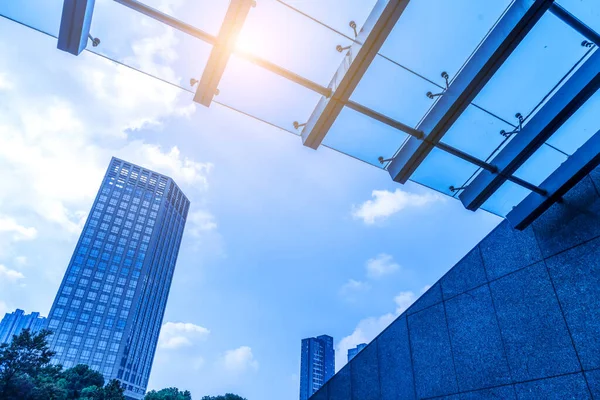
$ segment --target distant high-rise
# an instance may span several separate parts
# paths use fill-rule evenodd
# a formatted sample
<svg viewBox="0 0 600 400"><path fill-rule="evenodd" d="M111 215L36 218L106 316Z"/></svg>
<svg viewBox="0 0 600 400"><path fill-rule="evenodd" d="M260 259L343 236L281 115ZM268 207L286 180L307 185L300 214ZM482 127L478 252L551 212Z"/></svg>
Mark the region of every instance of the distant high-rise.
<svg viewBox="0 0 600 400"><path fill-rule="evenodd" d="M306 400L334 375L335 371L335 353L333 345L333 338L326 335L322 335L315 338L307 338L302 340L301 349L300 397L300 400Z"/></svg>
<svg viewBox="0 0 600 400"><path fill-rule="evenodd" d="M13 336L20 334L23 329L29 329L31 333L36 333L45 328L46 326L46 317L40 317L38 312L33 312L30 314L25 314L24 310L18 309L11 313L6 313L0 324L0 344L11 342Z"/></svg>
<svg viewBox="0 0 600 400"><path fill-rule="evenodd" d="M50 312L48 328L53 331L51 346L56 353L53 362L62 364L67 368L83 363L102 373L107 380L116 378L121 381L128 399L142 399L147 386L190 202L171 178L121 160L113 158L103 180Z"/></svg>
<svg viewBox="0 0 600 400"><path fill-rule="evenodd" d="M368 345L365 343L360 343L362 344L358 344L355 348L348 349L347 356L348 363L353 358L363 349Z"/></svg>

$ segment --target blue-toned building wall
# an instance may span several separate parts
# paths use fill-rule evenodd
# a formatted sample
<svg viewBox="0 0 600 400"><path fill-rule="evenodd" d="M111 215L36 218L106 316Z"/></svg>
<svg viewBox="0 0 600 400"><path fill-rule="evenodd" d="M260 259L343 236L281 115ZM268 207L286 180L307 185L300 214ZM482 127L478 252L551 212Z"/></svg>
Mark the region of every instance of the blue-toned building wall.
<svg viewBox="0 0 600 400"><path fill-rule="evenodd" d="M556 204L524 231L515 231L505 220L313 396L311 400L388 400L436 398L452 400L467 399L600 399L600 170L597 169L581 181Z"/></svg>
<svg viewBox="0 0 600 400"><path fill-rule="evenodd" d="M363 343L359 344L355 347L347 350L347 360L348 362L356 356L360 351L364 349L367 345L366 343Z"/></svg>
<svg viewBox="0 0 600 400"><path fill-rule="evenodd" d="M170 287L190 203L171 178L119 159L113 158L105 175L50 312L48 327L52 330L51 347L56 353L53 362L69 367L81 363L101 372L106 380L117 378L122 382L127 398L142 399L147 386Z"/></svg>
<svg viewBox="0 0 600 400"><path fill-rule="evenodd" d="M32 334L38 332L46 327L46 317L40 317L38 312L33 312L30 314L25 314L24 310L18 309L11 313L6 313L1 322L0 323L0 344L11 342L14 335L19 335L23 329L29 329Z"/></svg>
<svg viewBox="0 0 600 400"><path fill-rule="evenodd" d="M301 347L300 395L300 400L306 400L329 380L335 374L335 352L333 344L333 337L326 335L322 335L315 338L307 338L302 340Z"/></svg>

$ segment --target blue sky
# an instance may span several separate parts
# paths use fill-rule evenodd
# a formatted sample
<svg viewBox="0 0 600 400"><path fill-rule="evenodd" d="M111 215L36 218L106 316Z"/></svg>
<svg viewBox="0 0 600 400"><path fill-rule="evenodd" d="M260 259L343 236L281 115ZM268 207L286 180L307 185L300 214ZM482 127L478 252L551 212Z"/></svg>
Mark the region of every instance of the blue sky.
<svg viewBox="0 0 600 400"><path fill-rule="evenodd" d="M300 339L327 333L335 338L340 369L347 348L371 339L455 263L501 220L489 213L464 211L460 203L416 184L396 185L385 171L323 147L316 151L305 148L296 136L216 105L206 108L193 105L190 94L107 61L86 51L77 58L56 50L56 40L0 18L0 175L0 314L18 308L47 314L107 164L113 155L172 176L193 202L165 316L165 322L151 378L150 388L174 386L191 390L195 397L232 391L254 400L297 399ZM113 25L100 25L108 7L122 10L112 2L98 0L97 5L99 22L91 27L107 53L174 82L183 82L202 73L202 45L196 54L177 33L145 21L131 13L115 14ZM249 80L233 69L219 99L237 104L287 126L309 114L317 99L311 93L287 98L293 88L264 81L259 70ZM348 19L365 16L363 1L353 3L358 17L346 13L336 18L333 1L319 8L314 1L302 3L316 15L342 28ZM287 63L317 80L327 79L316 63L284 58ZM55 28L54 13L27 10L31 22ZM176 14L187 15L184 0L155 4ZM266 93L255 92L261 85Z"/></svg>

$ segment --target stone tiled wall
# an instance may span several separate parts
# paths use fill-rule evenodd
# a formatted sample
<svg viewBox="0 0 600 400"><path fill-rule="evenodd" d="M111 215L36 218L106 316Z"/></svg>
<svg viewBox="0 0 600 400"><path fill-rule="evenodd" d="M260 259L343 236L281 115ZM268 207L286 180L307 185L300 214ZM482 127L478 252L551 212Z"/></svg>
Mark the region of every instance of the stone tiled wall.
<svg viewBox="0 0 600 400"><path fill-rule="evenodd" d="M389 400L434 398L447 399L600 399L600 170L596 170L584 179L565 196L563 203L556 204L523 232L514 231L505 220L441 279L313 396L311 400Z"/></svg>

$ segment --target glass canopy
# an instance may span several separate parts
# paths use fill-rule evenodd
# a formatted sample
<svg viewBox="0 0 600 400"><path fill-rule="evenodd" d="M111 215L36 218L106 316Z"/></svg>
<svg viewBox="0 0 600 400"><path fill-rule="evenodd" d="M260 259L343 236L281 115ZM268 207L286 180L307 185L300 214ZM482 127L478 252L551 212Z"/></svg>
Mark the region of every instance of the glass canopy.
<svg viewBox="0 0 600 400"><path fill-rule="evenodd" d="M515 42L502 57L489 56L495 67L462 108L452 108L462 99L458 88L490 47L498 46L498 34L511 19L522 0L485 2L478 0L391 0L306 2L275 0L256 0L245 15L232 17L232 7L251 0L182 0L167 8L159 0L97 0L93 6L87 50L197 95L205 89L203 79L217 79L213 102L304 137L321 131L318 143L392 173L397 162L410 152L415 138L430 146L423 161L415 164L409 179L456 198L485 173L500 173L502 180L497 189L481 203L483 208L503 217L532 192L544 195L544 182L589 139L599 130L600 94L589 88L581 103L515 167L505 171L495 165L523 140L525 132L537 130L536 116L549 111L555 94L567 88L597 50L600 27L600 4L595 0L535 1L546 9L527 26L524 37L502 37ZM60 39L63 2L59 0L26 0L0 3L0 16ZM446 107L448 122L438 139L427 136L437 128L427 125ZM226 40L232 25L240 29L233 48L227 47ZM97 47L92 44L93 37L101 40Z"/></svg>

